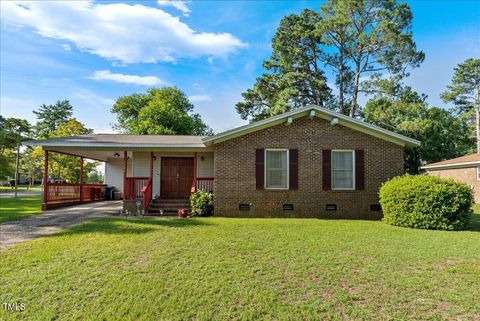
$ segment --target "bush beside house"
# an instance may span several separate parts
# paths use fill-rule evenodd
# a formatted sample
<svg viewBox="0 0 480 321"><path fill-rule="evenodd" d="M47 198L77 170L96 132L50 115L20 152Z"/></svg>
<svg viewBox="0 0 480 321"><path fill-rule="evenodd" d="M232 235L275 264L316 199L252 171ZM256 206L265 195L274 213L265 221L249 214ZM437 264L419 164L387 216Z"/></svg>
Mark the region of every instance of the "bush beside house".
<svg viewBox="0 0 480 321"><path fill-rule="evenodd" d="M468 225L470 214L472 213L473 195L471 188L467 185L453 180L430 176L414 176L406 175L394 178L382 185L380 192L380 202L384 215L384 223L392 225L423 229L456 230L464 229Z"/></svg>
<svg viewBox="0 0 480 321"><path fill-rule="evenodd" d="M193 193L190 198L191 208L191 212L192 216L209 216L213 215L213 211L214 207L213 202L213 193L207 192L204 189L200 189Z"/></svg>

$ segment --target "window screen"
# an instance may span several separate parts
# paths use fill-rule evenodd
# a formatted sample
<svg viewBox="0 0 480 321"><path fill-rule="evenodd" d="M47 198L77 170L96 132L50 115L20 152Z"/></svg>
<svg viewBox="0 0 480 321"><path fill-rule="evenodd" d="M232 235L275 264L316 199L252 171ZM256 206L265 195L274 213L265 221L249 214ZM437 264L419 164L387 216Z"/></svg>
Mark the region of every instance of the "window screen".
<svg viewBox="0 0 480 321"><path fill-rule="evenodd" d="M354 189L354 151L332 151L332 189Z"/></svg>
<svg viewBox="0 0 480 321"><path fill-rule="evenodd" d="M288 188L288 150L266 150L265 167L265 188Z"/></svg>

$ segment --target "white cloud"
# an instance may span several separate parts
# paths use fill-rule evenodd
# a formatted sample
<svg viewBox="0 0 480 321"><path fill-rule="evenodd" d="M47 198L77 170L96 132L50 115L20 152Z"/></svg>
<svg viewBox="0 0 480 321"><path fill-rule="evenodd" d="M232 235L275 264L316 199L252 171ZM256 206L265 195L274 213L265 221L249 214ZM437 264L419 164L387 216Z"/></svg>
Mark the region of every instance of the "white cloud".
<svg viewBox="0 0 480 321"><path fill-rule="evenodd" d="M35 115L31 112L39 106L39 104L30 99L17 98L2 96L0 99L0 111L2 116L6 118L12 117L25 119L31 123L35 123Z"/></svg>
<svg viewBox="0 0 480 321"><path fill-rule="evenodd" d="M165 85L166 83L159 78L155 76L146 76L130 75L118 73L112 73L108 70L95 71L93 76L89 77L90 79L99 80L108 80L120 83L141 85L144 86Z"/></svg>
<svg viewBox="0 0 480 321"><path fill-rule="evenodd" d="M182 12L184 16L189 16L189 15L191 11L187 6L185 1L175 0L158 0L158 5L163 6L169 6L173 7Z"/></svg>
<svg viewBox="0 0 480 321"><path fill-rule="evenodd" d="M247 45L230 33L201 32L192 29L178 18L160 9L137 4L132 5L121 3L98 3L91 1L40 1L24 2L0 1L2 16L2 21L14 26L22 26L30 28L42 36L71 42L80 49L113 61L125 64L140 63L173 62L180 58L197 58L203 56L225 58L230 54L238 49Z"/></svg>
<svg viewBox="0 0 480 321"><path fill-rule="evenodd" d="M71 46L68 44L63 44L61 45L64 50L67 51L71 51Z"/></svg>
<svg viewBox="0 0 480 321"><path fill-rule="evenodd" d="M191 102L205 102L210 101L213 99L208 95L192 95L188 97Z"/></svg>
<svg viewBox="0 0 480 321"><path fill-rule="evenodd" d="M111 107L115 103L114 99L104 97L93 92L89 90L81 88L76 88L72 91L75 93L71 94L72 101L72 105L76 106L76 102L79 102L78 106L91 106L96 108L101 107L101 108L106 107Z"/></svg>

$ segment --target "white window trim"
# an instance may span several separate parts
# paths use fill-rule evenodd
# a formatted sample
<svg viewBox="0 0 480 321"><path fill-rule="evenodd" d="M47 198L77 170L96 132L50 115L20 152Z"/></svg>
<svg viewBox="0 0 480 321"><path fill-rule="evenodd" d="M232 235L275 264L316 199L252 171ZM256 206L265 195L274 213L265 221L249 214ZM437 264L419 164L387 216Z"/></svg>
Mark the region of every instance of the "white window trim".
<svg viewBox="0 0 480 321"><path fill-rule="evenodd" d="M264 188L267 190L289 190L289 185L290 187L289 180L289 149L278 149L270 148L264 150ZM281 187L276 187L278 188L272 187L267 187L267 151L286 151L287 157L287 183L285 188Z"/></svg>
<svg viewBox="0 0 480 321"><path fill-rule="evenodd" d="M331 151L331 182L332 190L335 190L354 191L356 186L355 175L355 150L345 149L335 149ZM333 172L334 174L333 154L335 152L351 152L352 154L352 188L335 188L333 187L334 177Z"/></svg>
<svg viewBox="0 0 480 321"><path fill-rule="evenodd" d="M479 178L480 170L480 165L478 165L476 171L477 177L477 181L480 181L480 176Z"/></svg>

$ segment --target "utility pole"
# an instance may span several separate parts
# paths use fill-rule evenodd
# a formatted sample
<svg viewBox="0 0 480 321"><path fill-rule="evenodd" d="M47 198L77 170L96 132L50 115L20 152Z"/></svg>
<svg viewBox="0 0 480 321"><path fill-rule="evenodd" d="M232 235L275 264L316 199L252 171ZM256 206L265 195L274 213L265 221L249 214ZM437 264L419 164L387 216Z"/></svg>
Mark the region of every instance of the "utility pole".
<svg viewBox="0 0 480 321"><path fill-rule="evenodd" d="M19 175L19 154L21 142L19 142L17 146L16 162L15 173L15 191L14 196L15 194L15 200L17 197L17 191Z"/></svg>

